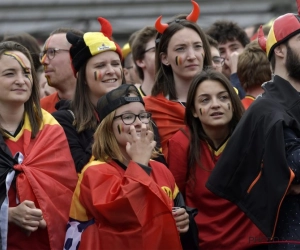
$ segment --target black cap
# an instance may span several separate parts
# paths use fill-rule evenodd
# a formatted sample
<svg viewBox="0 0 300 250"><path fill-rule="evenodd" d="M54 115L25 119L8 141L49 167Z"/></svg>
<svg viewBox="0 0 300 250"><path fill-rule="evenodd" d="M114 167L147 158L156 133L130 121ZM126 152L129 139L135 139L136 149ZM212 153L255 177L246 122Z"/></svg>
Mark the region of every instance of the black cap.
<svg viewBox="0 0 300 250"><path fill-rule="evenodd" d="M118 108L131 102L139 102L143 104L145 106L143 99L138 90L134 85L124 84L109 92L105 95L100 98L97 103L97 110L100 120L101 121L110 113ZM136 94L136 96L128 96L132 93Z"/></svg>

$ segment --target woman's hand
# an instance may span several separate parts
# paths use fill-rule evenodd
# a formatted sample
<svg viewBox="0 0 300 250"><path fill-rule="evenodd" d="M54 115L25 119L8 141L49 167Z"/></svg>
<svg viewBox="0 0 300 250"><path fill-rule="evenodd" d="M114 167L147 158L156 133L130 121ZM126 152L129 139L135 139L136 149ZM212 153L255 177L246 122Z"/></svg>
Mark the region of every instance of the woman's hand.
<svg viewBox="0 0 300 250"><path fill-rule="evenodd" d="M186 233L188 231L189 227L189 216L184 208L180 208L173 212L172 213L176 223L177 228L179 233Z"/></svg>
<svg viewBox="0 0 300 250"><path fill-rule="evenodd" d="M27 200L25 200L17 206L15 207L11 207L9 208L8 221L9 223L13 223L17 225L21 228L25 230L27 235L30 235L30 233L36 231L40 226L40 228L44 228L46 227L46 223L43 218L41 210L36 208L34 202Z"/></svg>
<svg viewBox="0 0 300 250"><path fill-rule="evenodd" d="M153 140L154 136L152 131L148 130L146 124L142 124L141 129L140 136L138 136L136 130L134 126L130 126L130 131L132 139L133 140L129 143L128 141L126 146L126 150L131 159L136 162L147 166L152 154L153 150L156 146L156 142Z"/></svg>

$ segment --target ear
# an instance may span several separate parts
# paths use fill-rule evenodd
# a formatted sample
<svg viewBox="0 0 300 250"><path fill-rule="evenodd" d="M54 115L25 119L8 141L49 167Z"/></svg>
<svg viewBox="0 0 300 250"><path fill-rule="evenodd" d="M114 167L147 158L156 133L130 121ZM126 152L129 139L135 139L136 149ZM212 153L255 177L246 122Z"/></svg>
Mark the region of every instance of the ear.
<svg viewBox="0 0 300 250"><path fill-rule="evenodd" d="M278 46L274 48L274 54L279 57L284 57L286 53L285 54L286 49L286 45L282 44L278 45Z"/></svg>
<svg viewBox="0 0 300 250"><path fill-rule="evenodd" d="M127 68L123 68L123 72L125 77L129 75L129 72Z"/></svg>
<svg viewBox="0 0 300 250"><path fill-rule="evenodd" d="M199 118L197 113L196 113L194 108L192 108L191 112L192 110L192 114L195 118Z"/></svg>
<svg viewBox="0 0 300 250"><path fill-rule="evenodd" d="M166 53L162 52L160 53L160 57L162 64L163 64L167 66L169 66L168 58Z"/></svg>
<svg viewBox="0 0 300 250"><path fill-rule="evenodd" d="M145 68L145 64L143 59L138 59L140 60L136 60L137 67L138 66L141 68Z"/></svg>

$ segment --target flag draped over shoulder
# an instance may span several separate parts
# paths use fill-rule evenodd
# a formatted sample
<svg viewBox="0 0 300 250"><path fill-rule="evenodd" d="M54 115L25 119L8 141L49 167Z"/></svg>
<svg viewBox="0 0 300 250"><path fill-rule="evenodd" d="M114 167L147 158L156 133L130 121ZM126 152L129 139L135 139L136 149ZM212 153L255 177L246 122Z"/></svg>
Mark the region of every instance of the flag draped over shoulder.
<svg viewBox="0 0 300 250"><path fill-rule="evenodd" d="M22 150L18 155L18 162L13 167L17 175L15 183L17 197L20 203L26 200L34 201L36 207L41 209L47 225L47 229L37 229L43 234L47 234L46 238L48 239L49 249L62 249L64 240L66 226L67 224L71 199L78 179L75 168L66 137L62 128L52 116L48 112L43 112L43 124L35 139L31 139L31 129L27 115L25 115L25 119L23 127L19 134L6 140L6 144L13 154L19 153L14 151L18 148ZM15 232L16 226L10 224L8 234L8 245L12 244L17 246L18 242L23 240L18 237L23 237L22 233ZM27 238L28 244L37 244L43 239L34 239L35 232ZM2 165L1 156L0 158L0 165ZM23 249L27 248L23 244ZM14 161L11 158L10 162Z"/></svg>
<svg viewBox="0 0 300 250"><path fill-rule="evenodd" d="M162 150L165 157L167 160L168 152L168 140L181 128L185 126L184 120L185 108L182 103L174 101L170 101L161 94L154 96L150 96L144 97L144 99L146 110L152 113L152 117L158 128L160 138L162 147Z"/></svg>
<svg viewBox="0 0 300 250"><path fill-rule="evenodd" d="M74 194L71 208L69 225L66 236L65 249L69 250L74 249L139 249L147 250L158 249L182 249L178 231L171 211L174 195L178 194L178 189L172 176L165 166L161 167L158 162L150 161L150 166L152 170L150 176L136 163L131 161L127 167L126 171L120 168L116 162L112 161L108 163L97 161L92 161L82 171ZM162 183L160 179L167 180Z"/></svg>

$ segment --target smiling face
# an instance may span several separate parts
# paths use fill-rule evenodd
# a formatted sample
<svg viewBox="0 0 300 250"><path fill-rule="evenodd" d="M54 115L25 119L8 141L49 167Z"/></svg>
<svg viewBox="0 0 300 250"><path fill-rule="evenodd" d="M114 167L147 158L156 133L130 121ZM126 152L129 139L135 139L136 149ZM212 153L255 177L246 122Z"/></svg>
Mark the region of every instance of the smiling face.
<svg viewBox="0 0 300 250"><path fill-rule="evenodd" d="M199 119L202 124L204 131L213 130L218 130L221 128L229 128L229 123L233 116L233 112L232 103L228 92L224 86L218 81L212 80L205 80L198 86L195 97L194 102L194 109L193 116Z"/></svg>
<svg viewBox="0 0 300 250"><path fill-rule="evenodd" d="M203 67L205 53L203 48L203 44L201 39L198 33L192 29L188 28L183 28L175 33L170 40L168 46L167 53L161 53L161 59L162 63L172 68L175 84L177 80L186 80L190 81L194 77L196 73L202 71Z"/></svg>
<svg viewBox="0 0 300 250"><path fill-rule="evenodd" d="M90 58L86 66L86 83L89 88L89 95L92 102L95 106L100 97L104 95L110 91L116 88L122 84L122 70L121 61L119 56L116 52L112 51L107 51L98 54Z"/></svg>
<svg viewBox="0 0 300 250"><path fill-rule="evenodd" d="M1 105L7 104L11 105L16 103L23 104L29 99L32 92L32 86L33 82L31 72L31 66L30 62L26 56L22 53L18 51L9 51L1 55L0 60L0 101Z"/></svg>

